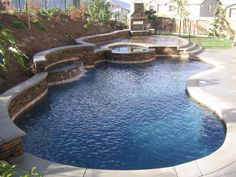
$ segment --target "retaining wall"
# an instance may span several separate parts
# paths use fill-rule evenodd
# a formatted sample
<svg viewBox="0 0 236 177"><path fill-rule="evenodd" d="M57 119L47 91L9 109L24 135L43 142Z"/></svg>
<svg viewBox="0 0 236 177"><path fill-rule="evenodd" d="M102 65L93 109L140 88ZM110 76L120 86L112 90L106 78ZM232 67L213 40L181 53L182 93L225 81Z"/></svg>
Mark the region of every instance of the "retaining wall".
<svg viewBox="0 0 236 177"><path fill-rule="evenodd" d="M41 73L38 73L28 80L20 84L0 95L0 126L1 124L0 133L0 159L7 159L23 154L23 148L22 144L21 137L26 134L14 124L13 121L18 115L33 105L44 96L47 92L47 75L46 71Z"/></svg>

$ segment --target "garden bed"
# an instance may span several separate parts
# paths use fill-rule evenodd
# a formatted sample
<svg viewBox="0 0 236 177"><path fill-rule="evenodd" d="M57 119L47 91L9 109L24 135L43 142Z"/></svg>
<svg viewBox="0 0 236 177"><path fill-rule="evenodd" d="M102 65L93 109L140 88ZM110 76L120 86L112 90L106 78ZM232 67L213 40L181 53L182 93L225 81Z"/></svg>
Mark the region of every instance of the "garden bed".
<svg viewBox="0 0 236 177"><path fill-rule="evenodd" d="M79 37L84 36L95 34L106 33L114 30L109 26L92 26L94 25L87 26L85 21L81 19L76 21L71 19L67 16L63 14L58 14L53 18L44 18L40 17L39 20L41 25L37 24L32 24L31 30L26 27L23 29L18 29L13 26L14 21L21 21L27 26L26 14L16 14L11 15L7 14L0 14L0 25L1 25L12 30L20 49L26 53L30 60L28 65L32 65L32 56L36 53L43 50L50 48L61 46L74 44L74 39ZM0 77L0 93L1 93L29 78L30 76L26 75L18 65L13 61L8 69L8 73L0 73L4 77Z"/></svg>

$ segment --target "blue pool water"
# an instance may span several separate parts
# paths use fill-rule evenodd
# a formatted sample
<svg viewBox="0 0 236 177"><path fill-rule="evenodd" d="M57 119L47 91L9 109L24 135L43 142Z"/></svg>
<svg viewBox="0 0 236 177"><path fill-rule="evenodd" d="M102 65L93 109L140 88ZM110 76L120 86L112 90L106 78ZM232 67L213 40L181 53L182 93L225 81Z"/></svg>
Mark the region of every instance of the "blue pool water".
<svg viewBox="0 0 236 177"><path fill-rule="evenodd" d="M186 93L186 80L189 76L204 70L210 69L208 65L197 61L181 62L176 60L163 58L148 64L132 65L103 64L94 69L90 70L79 80L69 84L51 87L47 96L31 110L23 114L15 123L28 134L24 137L24 146L26 151L48 160L65 164L83 167L103 169L146 169L170 166L190 161L207 155L211 153L221 146L225 137L225 126L217 119L215 115L191 100Z"/></svg>

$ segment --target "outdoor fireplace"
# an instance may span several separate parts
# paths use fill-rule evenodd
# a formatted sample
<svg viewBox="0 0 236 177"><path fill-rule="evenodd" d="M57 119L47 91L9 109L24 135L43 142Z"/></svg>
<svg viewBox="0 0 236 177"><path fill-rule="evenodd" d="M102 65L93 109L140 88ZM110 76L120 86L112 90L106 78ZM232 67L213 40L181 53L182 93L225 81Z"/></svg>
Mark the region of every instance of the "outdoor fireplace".
<svg viewBox="0 0 236 177"><path fill-rule="evenodd" d="M134 11L132 15L131 14L130 23L130 30L133 31L147 30L147 17L144 10L144 3L134 3Z"/></svg>

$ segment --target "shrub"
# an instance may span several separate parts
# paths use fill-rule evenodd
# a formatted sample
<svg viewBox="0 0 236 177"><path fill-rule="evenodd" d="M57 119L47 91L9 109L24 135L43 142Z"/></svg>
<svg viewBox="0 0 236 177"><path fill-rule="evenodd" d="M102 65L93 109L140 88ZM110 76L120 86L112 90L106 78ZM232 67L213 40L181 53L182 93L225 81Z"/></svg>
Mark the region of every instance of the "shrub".
<svg viewBox="0 0 236 177"><path fill-rule="evenodd" d="M34 0L28 0L28 4L31 17L31 18L36 19L38 18L38 14L41 8L39 3L37 2L32 1Z"/></svg>
<svg viewBox="0 0 236 177"><path fill-rule="evenodd" d="M68 44L73 44L71 45L75 44L73 35L71 33L67 33L63 36L65 37L65 42Z"/></svg>
<svg viewBox="0 0 236 177"><path fill-rule="evenodd" d="M40 22L38 19L33 19L31 20L32 24L34 24L38 25Z"/></svg>
<svg viewBox="0 0 236 177"><path fill-rule="evenodd" d="M117 21L113 20L112 20L109 22L111 27L115 30L120 30L127 29L127 27L128 29L127 24Z"/></svg>
<svg viewBox="0 0 236 177"><path fill-rule="evenodd" d="M0 161L0 176L3 177L10 177L14 176L23 177L42 177L42 175L40 175L40 174L36 172L36 168L34 167L32 168L30 172L21 172L21 174L20 174L15 170L16 166L17 165L11 165L5 161Z"/></svg>
<svg viewBox="0 0 236 177"><path fill-rule="evenodd" d="M16 43L11 31L7 29L1 28L0 29L0 60L1 58L0 66L0 70L6 70L6 68L9 62L10 58L14 58L18 63L19 64L24 68L25 68L25 64L24 64L26 59L28 59L26 55L17 47Z"/></svg>
<svg viewBox="0 0 236 177"><path fill-rule="evenodd" d="M55 11L51 10L40 9L38 13L39 16L43 18L48 19L52 18L52 17L54 13L54 12Z"/></svg>
<svg viewBox="0 0 236 177"><path fill-rule="evenodd" d="M83 29L88 29L90 26L90 24L86 23L83 25Z"/></svg>
<svg viewBox="0 0 236 177"><path fill-rule="evenodd" d="M88 7L88 14L90 21L90 23L95 23L96 25L101 23L106 24L110 23L109 22L109 20L112 14L110 10L110 4L104 0L91 0Z"/></svg>
<svg viewBox="0 0 236 177"><path fill-rule="evenodd" d="M40 30L45 31L47 31L47 26L40 22L39 22L38 26Z"/></svg>
<svg viewBox="0 0 236 177"><path fill-rule="evenodd" d="M25 29L26 27L26 25L24 24L25 23L19 20L15 20L12 22L12 26L17 29Z"/></svg>
<svg viewBox="0 0 236 177"><path fill-rule="evenodd" d="M47 26L45 25L37 19L33 19L31 22L36 25L37 25L39 29L43 31L47 31Z"/></svg>
<svg viewBox="0 0 236 177"><path fill-rule="evenodd" d="M156 20L157 20L156 11L155 11L152 9L148 10L145 11L146 16L147 14L148 22L151 28L154 28Z"/></svg>
<svg viewBox="0 0 236 177"><path fill-rule="evenodd" d="M230 23L228 21L226 17L226 10L224 9L220 0L217 0L217 5L215 11L214 17L214 21L210 30L210 34L208 35L212 36L221 37L225 37L230 36L228 37L233 38L234 34L234 32L232 28L230 27Z"/></svg>
<svg viewBox="0 0 236 177"><path fill-rule="evenodd" d="M76 20L81 19L85 20L85 19L87 15L87 5L84 3L82 3L79 8L78 10L76 7L72 6L72 7L68 9L68 16L69 16L71 20Z"/></svg>

